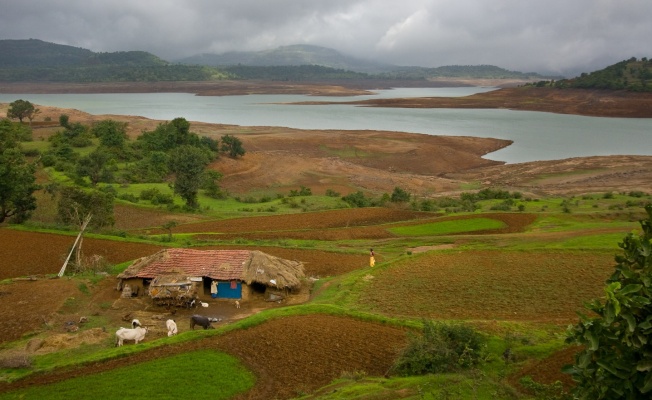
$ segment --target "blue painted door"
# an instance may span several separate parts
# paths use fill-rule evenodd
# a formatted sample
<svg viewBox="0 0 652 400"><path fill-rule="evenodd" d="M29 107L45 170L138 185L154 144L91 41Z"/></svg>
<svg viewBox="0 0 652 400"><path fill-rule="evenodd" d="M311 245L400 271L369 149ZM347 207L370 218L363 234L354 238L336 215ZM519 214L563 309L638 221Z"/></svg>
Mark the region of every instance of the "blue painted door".
<svg viewBox="0 0 652 400"><path fill-rule="evenodd" d="M240 282L236 282L233 286L230 282L218 282L218 298L236 299L240 299L242 297L241 292L242 294L242 287Z"/></svg>

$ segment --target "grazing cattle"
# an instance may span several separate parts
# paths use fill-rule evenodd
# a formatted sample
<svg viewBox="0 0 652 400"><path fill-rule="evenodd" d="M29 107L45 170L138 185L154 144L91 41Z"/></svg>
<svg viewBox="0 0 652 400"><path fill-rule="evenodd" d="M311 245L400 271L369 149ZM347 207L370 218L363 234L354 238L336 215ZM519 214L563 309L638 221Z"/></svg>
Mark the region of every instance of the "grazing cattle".
<svg viewBox="0 0 652 400"><path fill-rule="evenodd" d="M169 318L166 322L166 326L168 331L168 336L172 336L177 334L178 330L177 331L177 326L174 320L170 319Z"/></svg>
<svg viewBox="0 0 652 400"><path fill-rule="evenodd" d="M145 335L148 331L148 327L138 327L130 329L125 328L121 327L120 329L116 331L117 346L122 346L124 340L134 340L136 345L137 344L144 339Z"/></svg>
<svg viewBox="0 0 652 400"><path fill-rule="evenodd" d="M133 328L140 327L142 326L139 320L137 319L133 319L131 323L132 327Z"/></svg>
<svg viewBox="0 0 652 400"><path fill-rule="evenodd" d="M197 325L201 326L205 329L214 329L209 318L204 316L198 315L193 315L190 320L190 327L193 331L194 330L194 326Z"/></svg>

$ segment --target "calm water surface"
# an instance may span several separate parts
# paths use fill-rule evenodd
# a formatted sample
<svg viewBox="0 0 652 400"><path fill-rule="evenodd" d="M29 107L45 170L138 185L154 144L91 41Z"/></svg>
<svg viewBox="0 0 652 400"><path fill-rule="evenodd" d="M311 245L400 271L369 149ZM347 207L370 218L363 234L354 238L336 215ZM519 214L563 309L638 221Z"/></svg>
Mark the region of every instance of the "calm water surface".
<svg viewBox="0 0 652 400"><path fill-rule="evenodd" d="M436 135L488 137L513 140L515 144L490 154L486 158L512 163L600 155L652 155L652 119L601 118L534 112L502 110L370 108L347 105L288 105L283 103L306 101L349 101L369 98L459 96L488 91L496 88L462 88L410 88L379 91L377 95L348 97L325 97L294 95L255 95L214 97L180 93L106 94L0 94L0 102L11 102L17 99L24 99L36 104L77 109L94 114L138 115L153 119L168 120L178 117L193 121L251 126L278 126L302 129L376 130L400 131Z"/></svg>

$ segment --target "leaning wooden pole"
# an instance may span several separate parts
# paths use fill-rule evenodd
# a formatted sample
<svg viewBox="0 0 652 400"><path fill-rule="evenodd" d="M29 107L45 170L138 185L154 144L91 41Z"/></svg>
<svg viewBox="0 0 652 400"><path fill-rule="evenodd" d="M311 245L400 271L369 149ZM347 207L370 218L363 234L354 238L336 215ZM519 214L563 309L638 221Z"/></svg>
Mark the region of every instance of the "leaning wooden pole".
<svg viewBox="0 0 652 400"><path fill-rule="evenodd" d="M88 214L84 221L82 225L79 233L66 259L63 265L58 274L58 277L62 277L64 274L68 263L76 247L82 236L84 231L86 228L92 217L92 214Z"/></svg>

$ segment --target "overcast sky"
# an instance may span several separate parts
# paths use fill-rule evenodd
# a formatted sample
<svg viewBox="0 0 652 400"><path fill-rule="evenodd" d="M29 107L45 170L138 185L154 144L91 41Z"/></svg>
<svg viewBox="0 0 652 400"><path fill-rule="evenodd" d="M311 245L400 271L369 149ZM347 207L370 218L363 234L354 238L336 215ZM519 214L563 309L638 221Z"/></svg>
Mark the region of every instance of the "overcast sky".
<svg viewBox="0 0 652 400"><path fill-rule="evenodd" d="M0 39L37 39L84 48L97 52L144 50L170 61L195 54L263 50L291 44L309 44L329 47L348 55L400 65L438 66L488 64L523 72L557 73L570 76L599 69L631 57L652 57L652 0L19 0L0 0Z"/></svg>

